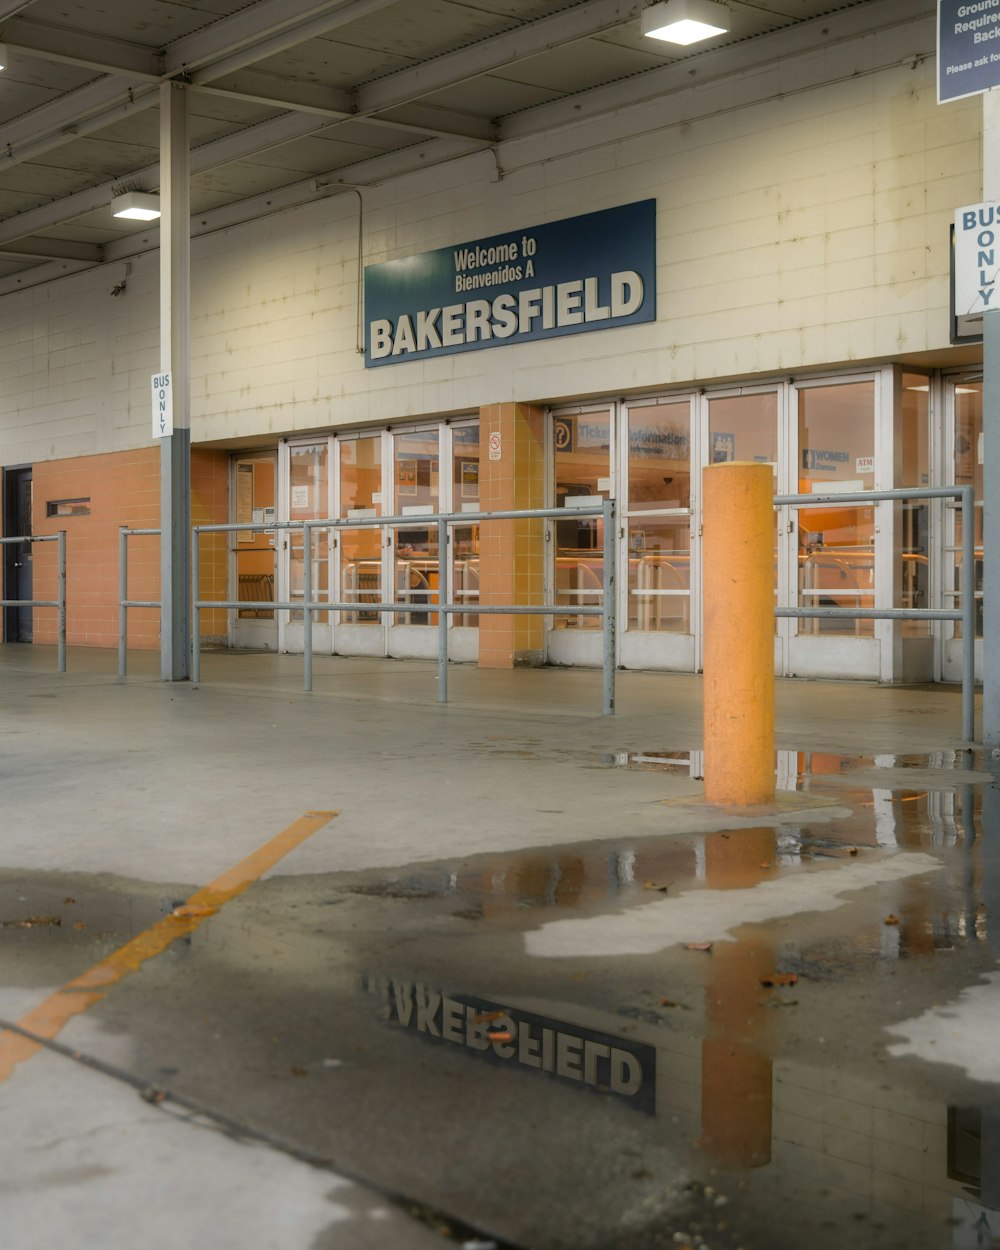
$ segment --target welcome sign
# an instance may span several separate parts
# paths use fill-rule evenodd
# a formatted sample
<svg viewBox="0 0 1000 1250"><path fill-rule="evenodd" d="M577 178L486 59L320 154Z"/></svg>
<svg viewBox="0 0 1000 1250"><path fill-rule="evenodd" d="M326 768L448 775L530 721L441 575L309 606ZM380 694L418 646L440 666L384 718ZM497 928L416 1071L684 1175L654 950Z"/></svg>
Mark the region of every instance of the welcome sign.
<svg viewBox="0 0 1000 1250"><path fill-rule="evenodd" d="M655 320L655 200L648 200L365 267L366 368Z"/></svg>

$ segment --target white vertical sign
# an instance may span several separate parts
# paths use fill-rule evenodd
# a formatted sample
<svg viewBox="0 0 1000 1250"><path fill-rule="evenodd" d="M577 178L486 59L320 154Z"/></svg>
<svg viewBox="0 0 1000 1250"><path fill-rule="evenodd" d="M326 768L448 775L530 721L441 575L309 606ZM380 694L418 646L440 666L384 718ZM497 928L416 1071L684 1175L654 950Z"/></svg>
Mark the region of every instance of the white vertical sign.
<svg viewBox="0 0 1000 1250"><path fill-rule="evenodd" d="M488 455L490 461L500 461L502 457L502 440L500 432L496 431L490 433L488 441Z"/></svg>
<svg viewBox="0 0 1000 1250"><path fill-rule="evenodd" d="M171 436L173 432L173 410L171 376L168 372L151 376L152 415L152 437L157 438Z"/></svg>
<svg viewBox="0 0 1000 1250"><path fill-rule="evenodd" d="M954 222L955 254L955 312L957 317L978 316L1000 305L1000 296L996 294L1000 268L1000 205L994 202L967 206L956 210Z"/></svg>

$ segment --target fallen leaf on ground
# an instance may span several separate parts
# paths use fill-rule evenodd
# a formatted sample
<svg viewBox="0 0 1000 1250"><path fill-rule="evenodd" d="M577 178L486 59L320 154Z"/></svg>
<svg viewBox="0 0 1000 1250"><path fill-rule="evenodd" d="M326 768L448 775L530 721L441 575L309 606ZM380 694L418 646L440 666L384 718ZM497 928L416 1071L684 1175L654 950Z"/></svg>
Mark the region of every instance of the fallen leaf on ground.
<svg viewBox="0 0 1000 1250"><path fill-rule="evenodd" d="M760 983L763 987L788 986L796 984L798 979L797 974L791 973L777 973L761 979Z"/></svg>
<svg viewBox="0 0 1000 1250"><path fill-rule="evenodd" d="M73 928L76 930L82 930L86 928L85 922L79 921L74 923Z"/></svg>
<svg viewBox="0 0 1000 1250"><path fill-rule="evenodd" d="M689 943L686 945L686 949L696 951L711 951L713 947L713 942L703 942L701 943Z"/></svg>
<svg viewBox="0 0 1000 1250"><path fill-rule="evenodd" d="M492 1043L504 1043L513 1041L513 1035L509 1030L493 1028L487 1031L488 1040Z"/></svg>
<svg viewBox="0 0 1000 1250"><path fill-rule="evenodd" d="M39 926L61 926L62 922L62 918L57 916L35 916L16 921L4 921L2 927L26 927L24 928Z"/></svg>
<svg viewBox="0 0 1000 1250"><path fill-rule="evenodd" d="M499 1010L491 1012L481 1013L474 1017L473 1023L477 1025L491 1022L502 1018L507 1014L503 1011Z"/></svg>
<svg viewBox="0 0 1000 1250"><path fill-rule="evenodd" d="M71 905L75 904L76 900L71 897L65 897L64 900L64 904Z"/></svg>
<svg viewBox="0 0 1000 1250"><path fill-rule="evenodd" d="M891 914L884 918L884 924L888 926L894 926L900 924L899 918L892 914Z"/></svg>
<svg viewBox="0 0 1000 1250"><path fill-rule="evenodd" d="M769 870L774 866L769 863L759 863L759 868L763 870Z"/></svg>
<svg viewBox="0 0 1000 1250"><path fill-rule="evenodd" d="M290 1070L293 1076L302 1077L307 1076L307 1072L306 1068L299 1066L293 1066Z"/></svg>

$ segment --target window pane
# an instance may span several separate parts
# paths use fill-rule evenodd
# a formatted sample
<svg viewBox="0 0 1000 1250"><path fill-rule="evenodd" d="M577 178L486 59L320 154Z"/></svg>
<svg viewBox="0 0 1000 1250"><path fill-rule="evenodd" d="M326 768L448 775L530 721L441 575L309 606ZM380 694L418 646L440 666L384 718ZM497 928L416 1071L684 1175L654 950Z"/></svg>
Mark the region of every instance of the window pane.
<svg viewBox="0 0 1000 1250"><path fill-rule="evenodd" d="M235 558L237 578L237 601L257 605L274 602L275 564L274 533L256 532L238 532ZM236 520L240 523L264 523L275 520L276 455L269 454L265 456L240 458L235 464ZM254 618L274 619L273 612L260 606L253 606L237 610L240 619Z"/></svg>
<svg viewBox="0 0 1000 1250"><path fill-rule="evenodd" d="M382 516L382 460L380 435L340 441L340 518ZM341 565L341 598L343 602L376 603L383 601L381 557L382 535L377 527L355 530L344 530L339 533ZM380 614L376 611L343 612L340 619L344 623L379 624Z"/></svg>
<svg viewBox="0 0 1000 1250"><path fill-rule="evenodd" d="M874 381L800 389L798 413L800 492L821 494L874 489ZM798 508L800 605L812 607L870 607L874 605L874 508L853 506ZM870 620L816 620L799 622L800 633L838 634L873 636L875 623Z"/></svg>
<svg viewBox="0 0 1000 1250"><path fill-rule="evenodd" d="M628 629L690 633L690 522L688 518L651 518L629 521L628 582Z"/></svg>
<svg viewBox="0 0 1000 1250"><path fill-rule="evenodd" d="M690 455L690 404L686 402L631 409L628 414L628 507L630 512L658 509L690 508L691 480Z"/></svg>
<svg viewBox="0 0 1000 1250"><path fill-rule="evenodd" d="M976 503L975 518L976 569L975 574L976 612L976 637L982 637L983 505L983 462L981 441L983 436L983 387L981 381L957 383L954 390L955 424L954 467L954 481L957 486L973 485ZM961 609L961 550L964 519L960 507L955 512L955 570L954 595L949 595L950 606ZM955 637L961 637L961 622L955 622Z"/></svg>
<svg viewBox="0 0 1000 1250"><path fill-rule="evenodd" d="M710 463L726 462L735 460L775 464L777 460L777 393L767 393L727 397L709 400Z"/></svg>
<svg viewBox="0 0 1000 1250"><path fill-rule="evenodd" d="M394 494L396 515L414 515L415 525L396 528L394 537L395 599L402 603L418 606L436 601L438 578L438 545L436 525L420 524L419 516L439 511L439 434L436 429L396 435L394 452ZM397 624L437 625L437 615L420 612L400 612L395 619Z"/></svg>
<svg viewBox="0 0 1000 1250"><path fill-rule="evenodd" d="M289 520L296 521L328 518L328 447L325 440L322 444L290 447ZM312 596L314 601L329 599L328 531L312 531ZM289 584L291 602L301 601L304 594L304 534L293 530L289 532ZM289 614L291 621L303 621L303 615L300 609ZM316 613L313 618L315 623L326 623L329 615Z"/></svg>
<svg viewBox="0 0 1000 1250"><path fill-rule="evenodd" d="M556 506L572 506L575 501L595 502L610 495L611 416L607 409L584 414L554 417ZM603 598L602 524L597 518L577 518L556 521L555 603L579 606L600 606ZM553 618L555 628L600 628L600 616L558 616Z"/></svg>
<svg viewBox="0 0 1000 1250"><path fill-rule="evenodd" d="M480 510L479 485L480 429L477 423L453 427L453 496L452 511L456 512ZM479 525L458 526L452 528L453 560L453 581L451 598L455 603L476 607L479 597ZM456 626L477 627L480 621L477 614L455 614L453 619Z"/></svg>
<svg viewBox="0 0 1000 1250"><path fill-rule="evenodd" d="M921 487L929 484L929 379L922 374L903 374L900 409L900 430L897 445L895 484L900 487ZM912 500L896 504L897 558L900 562L899 593L895 602L896 607L922 609L929 608L929 530L930 510L928 502ZM904 621L901 625L904 636L929 636L932 631L932 622Z"/></svg>

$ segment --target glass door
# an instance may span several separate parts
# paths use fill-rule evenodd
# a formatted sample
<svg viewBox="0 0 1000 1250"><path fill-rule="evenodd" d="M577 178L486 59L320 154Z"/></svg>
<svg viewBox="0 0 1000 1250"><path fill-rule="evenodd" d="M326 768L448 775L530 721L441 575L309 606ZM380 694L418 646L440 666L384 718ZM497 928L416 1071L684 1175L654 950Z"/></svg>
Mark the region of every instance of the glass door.
<svg viewBox="0 0 1000 1250"><path fill-rule="evenodd" d="M878 391L875 378L795 384L792 389L792 410L789 423L789 448L797 467L797 493L833 495L876 489L876 410ZM874 607L876 602L876 506L832 505L825 507L791 508L787 532L796 536L796 605L813 607ZM829 618L792 621L785 673L808 676L880 678L880 647L873 621ZM891 543L892 523L885 527ZM891 467L884 480L892 481Z"/></svg>
<svg viewBox="0 0 1000 1250"><path fill-rule="evenodd" d="M691 397L645 402L622 408L620 462L622 469L619 527L619 578L620 663L625 667L653 667L692 671L697 665L692 587L697 584L692 559L695 536L692 517L693 486L698 474L697 458L693 458Z"/></svg>
<svg viewBox="0 0 1000 1250"><path fill-rule="evenodd" d="M588 506L613 495L614 455L614 411L612 407L561 410L551 414L550 425L553 453L550 462L553 466L552 498L554 507L566 509L567 517L551 523L547 531L552 557L552 585L555 604L571 606L601 606L603 602L603 522L595 517L573 517L573 507ZM601 664L601 617L569 614L553 617L547 640L548 658L553 663L595 665Z"/></svg>
<svg viewBox="0 0 1000 1250"><path fill-rule="evenodd" d="M425 519L440 510L441 498L440 462L440 426L427 429L400 432L392 435L392 494L394 515L412 518L412 525L396 527L386 535L386 542L392 554L390 581L398 611L392 616L388 640L389 654L400 657L432 658L437 655L437 634L429 627L437 625L437 613L414 610L437 602L439 550L436 524Z"/></svg>
<svg viewBox="0 0 1000 1250"><path fill-rule="evenodd" d="M714 394L703 401L707 427L706 441L709 464L733 461L748 461L772 466L774 491L779 494L779 432L784 426L785 391L742 388L735 392ZM779 534L787 536L788 518L783 509L781 515L775 510L773 548L776 601L779 594L781 603L787 601L789 587L787 541L779 544ZM775 619L775 671L782 673L789 621ZM698 666L701 667L701 640L699 636Z"/></svg>
<svg viewBox="0 0 1000 1250"><path fill-rule="evenodd" d="M268 605L275 603L276 565L275 531L269 532L238 532L230 535L231 587L241 608L230 613L230 643L231 647L276 650L278 645L276 614ZM232 462L231 514L233 522L263 524L276 520L277 451L267 451L236 456Z"/></svg>
<svg viewBox="0 0 1000 1250"><path fill-rule="evenodd" d="M339 530L335 540L336 576L340 601L357 605L357 610L340 611L335 630L335 648L339 653L383 656L386 652L386 626L391 616L366 606L387 600L386 558L391 552L384 545L383 529L376 527L354 529ZM385 436L381 433L337 438L337 517L346 520L372 519L383 515L383 466L385 462Z"/></svg>
<svg viewBox="0 0 1000 1250"><path fill-rule="evenodd" d="M288 485L287 518L296 522L329 518L331 514L329 459L329 441L325 437L321 442L283 445L288 463L282 474ZM287 553L287 586L281 585L281 596L291 603L302 603L305 585L304 534L299 529L282 532L280 548ZM319 530L312 533L312 601L329 600L331 532ZM303 612L298 608L289 613L279 613L279 646L282 651L303 650ZM316 612L312 618L312 639L314 650L329 652L331 648L330 614Z"/></svg>
<svg viewBox="0 0 1000 1250"><path fill-rule="evenodd" d="M480 575L480 526L476 524L457 524L451 528L450 575L451 599L468 610L453 615L451 621L452 633L449 643L449 654L454 660L471 661L478 657L478 627L480 618L475 611L479 601ZM443 507L455 513L480 511L480 428L478 419L448 426L445 434L450 443L451 477L451 501L442 501Z"/></svg>
<svg viewBox="0 0 1000 1250"><path fill-rule="evenodd" d="M974 510L976 568L974 572L976 603L976 678L982 681L983 565L983 384L981 377L966 379L946 378L947 426L950 446L944 460L946 485L974 486L975 505ZM957 610L961 608L962 560L962 527L967 523L960 507L949 502L946 507L944 532L945 550L942 607ZM961 622L945 622L943 628L942 678L947 681L961 681Z"/></svg>

